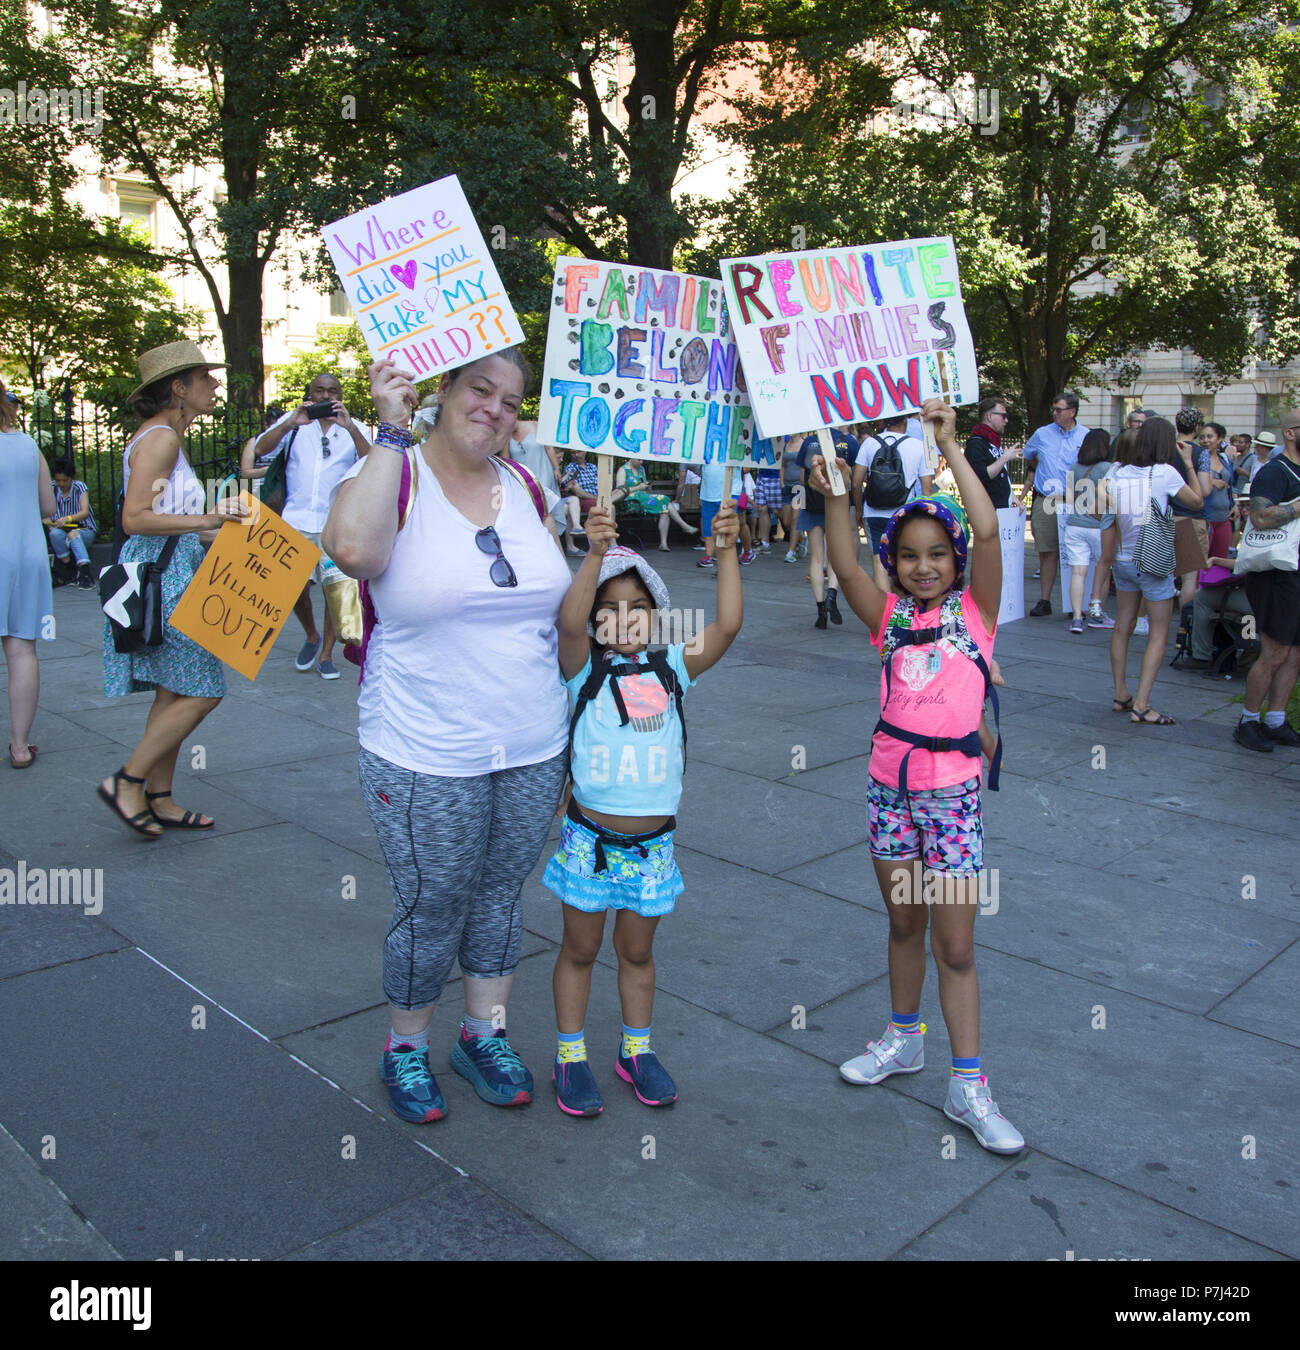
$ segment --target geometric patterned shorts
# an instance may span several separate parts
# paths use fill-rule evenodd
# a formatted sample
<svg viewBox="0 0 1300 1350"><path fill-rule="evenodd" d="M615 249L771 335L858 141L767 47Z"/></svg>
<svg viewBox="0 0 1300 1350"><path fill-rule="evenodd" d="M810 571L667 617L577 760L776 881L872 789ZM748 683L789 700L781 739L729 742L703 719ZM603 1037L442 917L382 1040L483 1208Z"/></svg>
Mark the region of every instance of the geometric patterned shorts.
<svg viewBox="0 0 1300 1350"><path fill-rule="evenodd" d="M867 807L870 852L873 859L904 861L922 858L926 870L957 876L976 876L982 870L983 844L980 779L973 778L964 783L930 790L911 790L904 794L869 777Z"/></svg>

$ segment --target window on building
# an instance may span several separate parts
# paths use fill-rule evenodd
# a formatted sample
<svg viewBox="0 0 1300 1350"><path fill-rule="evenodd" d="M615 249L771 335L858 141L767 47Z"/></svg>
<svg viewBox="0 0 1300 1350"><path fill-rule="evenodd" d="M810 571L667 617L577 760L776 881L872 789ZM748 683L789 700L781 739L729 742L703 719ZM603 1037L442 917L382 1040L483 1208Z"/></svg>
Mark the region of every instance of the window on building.
<svg viewBox="0 0 1300 1350"><path fill-rule="evenodd" d="M121 220L138 222L152 240L153 230L154 199L139 195L124 193L119 189L118 200L118 215Z"/></svg>
<svg viewBox="0 0 1300 1350"><path fill-rule="evenodd" d="M1288 409L1289 400L1282 394L1270 394L1266 395L1258 395L1257 418L1257 431L1271 430L1276 436L1279 432L1282 416Z"/></svg>
<svg viewBox="0 0 1300 1350"><path fill-rule="evenodd" d="M1189 394L1183 396L1183 405L1198 409L1202 415L1203 419L1208 422L1214 419L1214 395L1193 395Z"/></svg>
<svg viewBox="0 0 1300 1350"><path fill-rule="evenodd" d="M345 292L342 288L335 288L331 293L329 300L329 313L331 318L347 318L351 316L351 310Z"/></svg>

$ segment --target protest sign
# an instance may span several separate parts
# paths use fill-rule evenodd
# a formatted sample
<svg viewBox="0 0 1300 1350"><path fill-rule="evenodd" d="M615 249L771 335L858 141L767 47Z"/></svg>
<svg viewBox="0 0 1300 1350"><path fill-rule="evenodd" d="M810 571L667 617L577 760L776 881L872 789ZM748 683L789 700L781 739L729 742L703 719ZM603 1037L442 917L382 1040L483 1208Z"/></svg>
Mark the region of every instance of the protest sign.
<svg viewBox="0 0 1300 1350"><path fill-rule="evenodd" d="M954 406L978 400L978 378L973 343L963 309L955 248L949 236L723 260L723 285L755 415L766 434L792 434L917 411L927 396L942 395Z"/></svg>
<svg viewBox="0 0 1300 1350"><path fill-rule="evenodd" d="M1025 514L1016 506L997 509L998 524L1002 555L1002 585L998 625L1018 620L1025 616L1025 556Z"/></svg>
<svg viewBox="0 0 1300 1350"><path fill-rule="evenodd" d="M177 603L170 624L248 679L254 679L322 552L267 507L244 493L239 496L251 513L247 519L224 523L202 564Z"/></svg>
<svg viewBox="0 0 1300 1350"><path fill-rule="evenodd" d="M523 341L523 333L457 178L452 175L369 207L325 227L322 233L337 273L374 359L389 358L414 373L418 382Z"/></svg>
<svg viewBox="0 0 1300 1350"><path fill-rule="evenodd" d="M540 403L538 439L546 444L607 455L699 463L722 457L739 465L749 452L752 415L720 285L716 279L569 257L557 259Z"/></svg>

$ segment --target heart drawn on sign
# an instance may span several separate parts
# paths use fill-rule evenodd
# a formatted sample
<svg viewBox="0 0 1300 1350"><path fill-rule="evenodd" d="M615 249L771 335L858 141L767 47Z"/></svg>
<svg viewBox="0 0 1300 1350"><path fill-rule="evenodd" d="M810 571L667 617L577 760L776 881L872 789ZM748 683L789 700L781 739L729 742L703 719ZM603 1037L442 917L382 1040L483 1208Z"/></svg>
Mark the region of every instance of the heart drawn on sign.
<svg viewBox="0 0 1300 1350"><path fill-rule="evenodd" d="M410 290L414 290L417 270L417 264L413 259L402 265L390 264L390 272Z"/></svg>
<svg viewBox="0 0 1300 1350"><path fill-rule="evenodd" d="M909 688L918 692L923 689L935 678L935 674L929 670L929 653L917 647L906 647L899 656L896 672Z"/></svg>

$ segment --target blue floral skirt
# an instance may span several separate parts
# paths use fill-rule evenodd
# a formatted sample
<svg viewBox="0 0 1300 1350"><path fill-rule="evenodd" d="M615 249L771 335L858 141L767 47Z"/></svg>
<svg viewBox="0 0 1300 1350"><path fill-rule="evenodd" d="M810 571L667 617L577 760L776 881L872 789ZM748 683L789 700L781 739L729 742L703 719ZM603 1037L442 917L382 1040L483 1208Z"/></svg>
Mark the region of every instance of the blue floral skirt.
<svg viewBox="0 0 1300 1350"><path fill-rule="evenodd" d="M222 662L169 624L173 610L206 556L197 533L182 534L162 580L164 619L164 640L161 645L132 653L116 653L109 619L104 618L103 641L104 688L106 696L119 696L161 687L181 696L222 698L226 692ZM118 561L123 562L157 561L167 541L165 536L138 535L127 538Z"/></svg>
<svg viewBox="0 0 1300 1350"><path fill-rule="evenodd" d="M563 820L560 845L544 871L543 884L572 908L592 913L625 908L645 917L658 917L671 912L685 885L674 859L673 830L668 827L649 835L623 835L596 828L571 805Z"/></svg>

